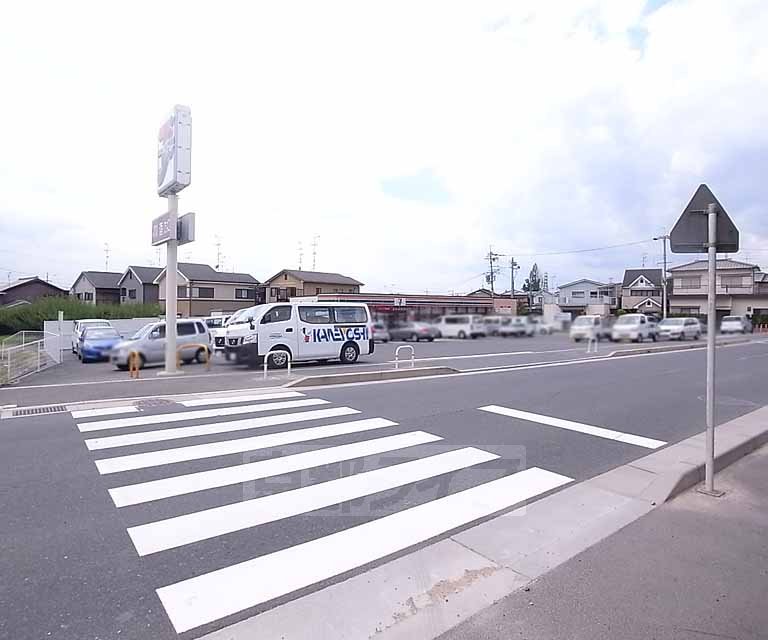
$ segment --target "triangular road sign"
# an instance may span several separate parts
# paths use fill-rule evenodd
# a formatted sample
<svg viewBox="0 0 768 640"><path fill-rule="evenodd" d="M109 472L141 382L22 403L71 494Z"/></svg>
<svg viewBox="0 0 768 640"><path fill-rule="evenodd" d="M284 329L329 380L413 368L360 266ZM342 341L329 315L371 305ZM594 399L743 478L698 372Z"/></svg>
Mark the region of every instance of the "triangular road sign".
<svg viewBox="0 0 768 640"><path fill-rule="evenodd" d="M739 232L722 206L706 184L701 184L678 220L670 233L670 250L675 253L706 253L708 242L708 227L707 212L709 204L716 204L717 220L716 251L723 253L736 253L739 249Z"/></svg>

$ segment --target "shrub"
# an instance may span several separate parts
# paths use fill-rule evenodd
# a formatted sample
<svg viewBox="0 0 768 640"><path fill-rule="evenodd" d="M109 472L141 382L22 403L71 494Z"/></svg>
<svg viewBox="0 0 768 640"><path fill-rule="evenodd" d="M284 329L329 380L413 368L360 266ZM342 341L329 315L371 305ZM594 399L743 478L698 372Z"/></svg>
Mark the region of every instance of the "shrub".
<svg viewBox="0 0 768 640"><path fill-rule="evenodd" d="M92 305L70 297L45 297L27 305L21 305L7 309L0 308L0 334L11 334L21 331L38 331L43 329L43 322L47 320L57 320L59 311L63 311L65 320L73 320L85 318L97 318L112 319L142 317L155 317L165 312L160 304L133 304L129 305L107 304Z"/></svg>

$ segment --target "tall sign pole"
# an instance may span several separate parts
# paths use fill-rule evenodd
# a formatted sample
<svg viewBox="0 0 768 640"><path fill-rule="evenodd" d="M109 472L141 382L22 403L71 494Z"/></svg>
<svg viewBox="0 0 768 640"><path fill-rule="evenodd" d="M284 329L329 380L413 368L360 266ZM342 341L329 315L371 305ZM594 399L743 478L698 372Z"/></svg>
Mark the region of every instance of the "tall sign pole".
<svg viewBox="0 0 768 640"><path fill-rule="evenodd" d="M713 496L720 496L724 493L716 490L714 486L715 400L715 350L717 325L716 318L716 252L735 253L739 248L739 232L724 209L707 185L701 184L669 234L670 248L673 253L702 253L705 248L708 255L707 294L707 349L706 372L706 423L705 446L705 483L701 492Z"/></svg>
<svg viewBox="0 0 768 640"><path fill-rule="evenodd" d="M165 368L161 375L170 375L177 374L177 254L179 245L194 239L194 214L188 214L187 219L191 216L191 239L189 235L189 225L180 225L178 214L178 193L191 183L191 113L189 107L176 105L170 115L160 128L158 139L158 195L167 198L168 212L153 220L152 229L152 245L167 244L167 261L165 273L166 284L165 301L166 307Z"/></svg>
<svg viewBox="0 0 768 640"><path fill-rule="evenodd" d="M710 202L707 206L708 238L708 281L707 304L707 350L706 373L706 395L705 486L706 493L716 494L714 487L714 440L715 418L715 340L717 328L716 323L716 264L717 242L717 205Z"/></svg>

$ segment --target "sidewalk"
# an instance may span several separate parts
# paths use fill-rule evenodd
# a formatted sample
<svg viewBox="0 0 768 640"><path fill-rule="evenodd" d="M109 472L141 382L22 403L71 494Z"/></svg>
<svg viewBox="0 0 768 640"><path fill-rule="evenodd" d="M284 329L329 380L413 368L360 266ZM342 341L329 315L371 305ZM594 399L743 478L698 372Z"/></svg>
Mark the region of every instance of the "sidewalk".
<svg viewBox="0 0 768 640"><path fill-rule="evenodd" d="M527 591L521 589L441 636L439 640L635 640L767 639L768 635L768 444L716 475L716 488L727 491L723 498L712 498L690 490L646 515L532 583Z"/></svg>

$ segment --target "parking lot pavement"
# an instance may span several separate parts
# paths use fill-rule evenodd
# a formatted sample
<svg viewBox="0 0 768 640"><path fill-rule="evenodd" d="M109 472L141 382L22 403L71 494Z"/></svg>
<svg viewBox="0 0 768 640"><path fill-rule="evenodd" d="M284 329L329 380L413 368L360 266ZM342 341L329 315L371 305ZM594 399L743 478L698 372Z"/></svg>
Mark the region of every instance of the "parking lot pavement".
<svg viewBox="0 0 768 640"><path fill-rule="evenodd" d="M126 404L120 407L3 420L0 424L0 483L6 487L0 573L26 577L15 589L1 592L4 629L12 636L75 638L91 637L156 638L194 637L280 605L432 542L486 517L624 463L703 429L703 350L626 358L573 362L561 367L475 374L394 384L375 384L311 391L271 390L268 395ZM761 354L768 356L768 345L760 343L720 351L719 423L765 404Z"/></svg>

